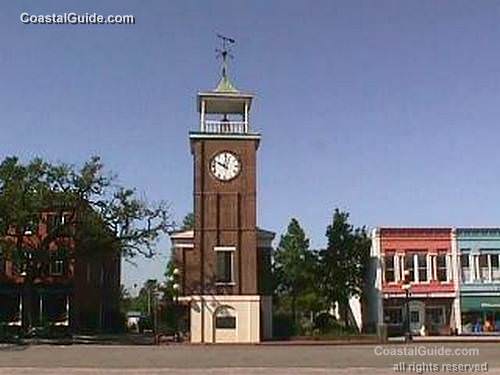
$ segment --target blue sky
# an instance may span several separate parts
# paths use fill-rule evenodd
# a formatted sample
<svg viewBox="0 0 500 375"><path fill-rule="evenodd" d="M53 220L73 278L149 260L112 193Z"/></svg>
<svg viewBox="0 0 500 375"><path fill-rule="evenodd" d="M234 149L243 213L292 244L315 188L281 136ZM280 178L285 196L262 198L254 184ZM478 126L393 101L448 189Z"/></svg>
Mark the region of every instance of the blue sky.
<svg viewBox="0 0 500 375"><path fill-rule="evenodd" d="M253 127L262 132L263 138L259 152L258 215L260 226L282 233L291 217L298 217L317 248L325 244L324 231L336 206L349 211L355 225L499 225L500 140L500 2L444 1L110 1L36 1L2 2L0 16L0 158L16 153L24 159L39 155L53 161L65 161L79 164L95 153L101 155L108 167L119 174L121 181L154 200L169 200L178 221L192 209L192 164L187 133L198 125L195 103L196 92L216 87L219 70L214 51L218 31L237 39L231 71L236 87L257 93L252 115ZM18 16L25 11L35 15L68 11L136 15L135 26L23 25ZM128 286L161 275L170 249L165 240L156 259L124 266L124 281Z"/></svg>

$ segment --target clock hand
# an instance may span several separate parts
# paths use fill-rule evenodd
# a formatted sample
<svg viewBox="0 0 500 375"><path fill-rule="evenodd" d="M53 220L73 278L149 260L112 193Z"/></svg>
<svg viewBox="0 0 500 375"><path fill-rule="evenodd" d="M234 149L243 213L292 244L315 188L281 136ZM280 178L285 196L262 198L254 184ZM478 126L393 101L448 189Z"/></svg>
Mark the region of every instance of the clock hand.
<svg viewBox="0 0 500 375"><path fill-rule="evenodd" d="M218 161L215 162L224 168L224 169L228 169L228 166L225 164Z"/></svg>

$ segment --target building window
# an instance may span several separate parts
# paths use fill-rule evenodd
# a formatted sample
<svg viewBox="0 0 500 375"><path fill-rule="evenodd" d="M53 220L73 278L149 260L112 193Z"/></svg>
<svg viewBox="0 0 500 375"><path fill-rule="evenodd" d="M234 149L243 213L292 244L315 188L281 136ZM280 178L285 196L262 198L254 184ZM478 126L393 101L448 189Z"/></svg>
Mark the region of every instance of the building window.
<svg viewBox="0 0 500 375"><path fill-rule="evenodd" d="M49 265L50 270L49 270L51 275L58 276L60 276L64 274L64 260L59 258L55 258L50 261L50 267Z"/></svg>
<svg viewBox="0 0 500 375"><path fill-rule="evenodd" d="M394 258L394 254L386 254L384 258L385 280L387 282L394 282L395 280L395 269Z"/></svg>
<svg viewBox="0 0 500 375"><path fill-rule="evenodd" d="M488 254L482 254L480 255L479 256L479 273L481 281L488 281L489 279L489 273L488 258Z"/></svg>
<svg viewBox="0 0 500 375"><path fill-rule="evenodd" d="M397 255L397 264L396 262L397 270L397 280L395 281L401 281L405 279L404 274L404 257L403 255L399 255L398 257Z"/></svg>
<svg viewBox="0 0 500 375"><path fill-rule="evenodd" d="M0 273L5 273L5 261L2 247L0 244Z"/></svg>
<svg viewBox="0 0 500 375"><path fill-rule="evenodd" d="M49 268L49 271L50 275L56 276L60 276L64 274L65 272L65 261L67 257L67 249L61 248L60 248L50 254Z"/></svg>
<svg viewBox="0 0 500 375"><path fill-rule="evenodd" d="M216 255L217 257L217 269L216 282L229 283L233 281L232 275L233 257L233 251L218 251Z"/></svg>
<svg viewBox="0 0 500 375"><path fill-rule="evenodd" d="M72 220L73 215L68 213L66 213L61 216L61 225L62 225L60 234L63 236L70 236L74 234L75 233L74 228L75 230Z"/></svg>
<svg viewBox="0 0 500 375"><path fill-rule="evenodd" d="M105 280L105 269L104 265L101 265L100 272L100 285L103 286L104 286Z"/></svg>
<svg viewBox="0 0 500 375"><path fill-rule="evenodd" d="M447 281L447 269L446 254L439 254L436 258L436 272L437 280L442 282Z"/></svg>
<svg viewBox="0 0 500 375"><path fill-rule="evenodd" d="M469 259L469 255L470 254L466 253L460 255L461 273L462 282L469 282L471 279L471 272Z"/></svg>
<svg viewBox="0 0 500 375"><path fill-rule="evenodd" d="M500 281L500 273L499 254L490 254L491 258L492 276L492 280L495 281Z"/></svg>
<svg viewBox="0 0 500 375"><path fill-rule="evenodd" d="M50 234L59 227L62 222L62 218L60 215L56 214L47 214L46 219L46 229L48 234Z"/></svg>
<svg viewBox="0 0 500 375"><path fill-rule="evenodd" d="M417 258L418 266L418 278L419 282L426 282L427 280L427 256L424 254L418 254Z"/></svg>
<svg viewBox="0 0 500 375"><path fill-rule="evenodd" d="M29 221L25 227L25 231L24 234L27 235L33 235L37 234L38 230L38 228L39 218L35 216L30 220Z"/></svg>
<svg viewBox="0 0 500 375"><path fill-rule="evenodd" d="M86 267L86 279L88 284L90 284L91 280L91 266L90 262L87 262Z"/></svg>
<svg viewBox="0 0 500 375"><path fill-rule="evenodd" d="M27 249L24 251L20 251L22 252L16 251L13 255L12 263L13 269L13 274L15 274L21 276L26 276L28 266L28 262L31 258L33 250L31 249Z"/></svg>
<svg viewBox="0 0 500 375"><path fill-rule="evenodd" d="M62 215L61 219L61 223L64 225L69 225L71 222L72 214L66 213Z"/></svg>
<svg viewBox="0 0 500 375"><path fill-rule="evenodd" d="M400 308L388 308L384 310L384 320L386 324L396 325L401 324L402 324L403 321L402 316L402 309Z"/></svg>
<svg viewBox="0 0 500 375"><path fill-rule="evenodd" d="M406 273L408 271L407 281L411 281L409 282L415 281L415 272L414 257L414 253L406 253L404 259L404 269Z"/></svg>

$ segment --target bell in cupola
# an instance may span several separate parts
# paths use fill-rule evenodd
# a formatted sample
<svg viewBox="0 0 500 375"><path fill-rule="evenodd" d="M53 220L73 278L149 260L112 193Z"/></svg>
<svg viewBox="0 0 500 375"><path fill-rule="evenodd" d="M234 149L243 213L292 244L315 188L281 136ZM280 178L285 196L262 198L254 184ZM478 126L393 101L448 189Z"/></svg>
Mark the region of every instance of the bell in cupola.
<svg viewBox="0 0 500 375"><path fill-rule="evenodd" d="M221 132L224 133L230 133L231 131L231 125L229 120L227 116L227 114L223 114L223 117L221 121Z"/></svg>

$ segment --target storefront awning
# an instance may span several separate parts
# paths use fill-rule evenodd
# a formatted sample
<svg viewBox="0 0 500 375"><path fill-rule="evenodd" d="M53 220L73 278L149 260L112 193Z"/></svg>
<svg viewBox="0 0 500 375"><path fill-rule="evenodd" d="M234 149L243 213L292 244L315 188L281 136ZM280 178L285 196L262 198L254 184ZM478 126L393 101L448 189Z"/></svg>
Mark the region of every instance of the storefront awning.
<svg viewBox="0 0 500 375"><path fill-rule="evenodd" d="M500 296L472 296L468 297L461 297L461 309L463 312L472 311L495 310L500 310Z"/></svg>

